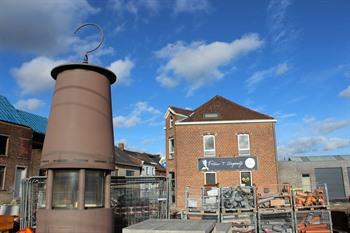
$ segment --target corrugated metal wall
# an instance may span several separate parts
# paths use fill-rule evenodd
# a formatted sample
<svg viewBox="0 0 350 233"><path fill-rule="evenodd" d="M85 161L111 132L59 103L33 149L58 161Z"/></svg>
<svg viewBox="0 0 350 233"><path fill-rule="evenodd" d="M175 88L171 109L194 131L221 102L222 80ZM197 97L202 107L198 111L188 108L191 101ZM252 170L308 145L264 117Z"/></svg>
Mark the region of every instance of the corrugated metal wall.
<svg viewBox="0 0 350 233"><path fill-rule="evenodd" d="M345 197L344 181L343 179L342 168L338 167L334 167L336 168L315 168L316 183L321 184L322 184L326 183L328 188L329 196L330 200L340 199L344 199Z"/></svg>

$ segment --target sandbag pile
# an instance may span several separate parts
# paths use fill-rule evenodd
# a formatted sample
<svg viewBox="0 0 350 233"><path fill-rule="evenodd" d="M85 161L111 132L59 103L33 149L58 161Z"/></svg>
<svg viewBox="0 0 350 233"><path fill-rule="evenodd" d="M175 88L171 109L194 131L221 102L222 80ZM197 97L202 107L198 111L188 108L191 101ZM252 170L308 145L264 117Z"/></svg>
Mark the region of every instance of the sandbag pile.
<svg viewBox="0 0 350 233"><path fill-rule="evenodd" d="M222 204L222 208L226 210L243 209L255 209L255 196L253 187L247 187L240 186L236 187L230 187L222 188L221 192Z"/></svg>
<svg viewBox="0 0 350 233"><path fill-rule="evenodd" d="M311 206L321 206L326 205L326 198L325 193L323 189L319 188L320 189L315 189L314 192L303 192L299 191L295 192L295 203L296 207Z"/></svg>

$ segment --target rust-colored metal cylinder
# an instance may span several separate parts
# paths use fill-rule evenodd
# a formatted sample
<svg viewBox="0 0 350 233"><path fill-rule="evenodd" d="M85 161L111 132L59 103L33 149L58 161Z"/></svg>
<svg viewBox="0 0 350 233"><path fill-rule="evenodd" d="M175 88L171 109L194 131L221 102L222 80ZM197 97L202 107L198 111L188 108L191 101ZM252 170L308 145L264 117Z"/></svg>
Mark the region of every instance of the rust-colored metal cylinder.
<svg viewBox="0 0 350 233"><path fill-rule="evenodd" d="M111 104L110 84L116 81L116 76L109 70L99 67L86 64L71 64L56 67L52 71L52 76L56 81L56 85L52 103L50 115L43 148L41 163L41 168L91 168L113 170L114 168L113 154L114 146Z"/></svg>
<svg viewBox="0 0 350 233"><path fill-rule="evenodd" d="M116 81L116 77L114 73L104 68L88 64L69 64L55 67L51 72L52 78L57 79L44 144L41 162L41 168L48 169L48 176L46 187L46 208L38 210L37 233L53 233L70 232L79 233L94 232L109 233L113 232L113 224L112 211L110 207L110 171L114 169L114 143L112 117L110 85Z"/></svg>

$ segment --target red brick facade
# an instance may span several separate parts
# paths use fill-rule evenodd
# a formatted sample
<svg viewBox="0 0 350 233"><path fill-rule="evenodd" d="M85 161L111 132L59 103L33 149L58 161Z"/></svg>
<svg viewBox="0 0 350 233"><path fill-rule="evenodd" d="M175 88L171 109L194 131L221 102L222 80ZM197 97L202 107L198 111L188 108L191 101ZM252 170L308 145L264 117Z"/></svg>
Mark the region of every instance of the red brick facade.
<svg viewBox="0 0 350 233"><path fill-rule="evenodd" d="M39 168L41 152L41 149L34 149L32 152L33 130L27 127L17 125L0 121L0 135L6 136L8 137L7 146L7 151L6 155L0 155L0 166L5 167L5 173L4 186L0 192L0 200L4 200L13 197L16 175L16 171L17 167L21 167L26 168L26 177L37 175L39 174Z"/></svg>
<svg viewBox="0 0 350 233"><path fill-rule="evenodd" d="M204 173L199 171L197 167L198 158L204 157L203 135L211 134L215 136L215 151L216 157L229 157L238 156L238 142L237 135L242 133L249 134L250 148L250 154L257 157L257 170L252 171L252 183L256 185L258 189L269 188L273 190L278 181L277 173L276 148L274 122L242 123L229 123L191 124L186 125L176 124L170 129L170 116L177 120L179 116L168 111L166 122L166 148L167 170L167 175L171 172L175 172L176 184L176 208L184 208L185 202L185 189L187 185L192 189L199 189L204 186ZM240 185L240 171L217 171L217 182L219 187ZM172 137L175 138L174 159L169 159L169 143L168 139Z"/></svg>

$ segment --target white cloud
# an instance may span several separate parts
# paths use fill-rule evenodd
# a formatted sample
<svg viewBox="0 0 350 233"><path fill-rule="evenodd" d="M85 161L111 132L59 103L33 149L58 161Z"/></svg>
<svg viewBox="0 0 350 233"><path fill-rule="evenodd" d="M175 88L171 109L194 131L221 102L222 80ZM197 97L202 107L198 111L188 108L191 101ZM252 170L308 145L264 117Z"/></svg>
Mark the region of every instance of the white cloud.
<svg viewBox="0 0 350 233"><path fill-rule="evenodd" d="M34 98L29 98L31 99L23 100L19 100L15 105L16 108L21 110L28 111L34 111L44 106L45 104L42 100Z"/></svg>
<svg viewBox="0 0 350 233"><path fill-rule="evenodd" d="M327 136L336 131L350 127L350 120L339 120L332 118L321 120L317 120L316 118L308 116L303 119L303 123L300 127L300 129L296 129L297 135L287 143L278 146L278 152L279 156L283 157L295 155L302 155L306 153L315 152L319 153L322 152L327 152L339 149L344 148L350 147L350 139L346 137L339 137L339 133L338 136Z"/></svg>
<svg viewBox="0 0 350 233"><path fill-rule="evenodd" d="M169 44L155 53L157 57L165 60L166 64L160 67L158 76L156 79L162 86L169 87L175 87L181 80L185 80L189 85L188 94L190 94L197 89L214 81L220 80L225 74L219 69L224 66L246 54L259 48L263 45L263 41L259 39L258 35L254 34L249 34L228 43L224 42L213 42L208 44L203 42L194 42L188 45L181 41L171 44Z"/></svg>
<svg viewBox="0 0 350 233"><path fill-rule="evenodd" d="M308 117L303 119L304 123L305 123L309 126L310 126L311 131L315 131L317 135L318 134L328 134L340 129L342 129L350 126L350 120L339 120L331 118L326 119L324 120L318 121L314 118L312 117Z"/></svg>
<svg viewBox="0 0 350 233"><path fill-rule="evenodd" d="M132 82L131 75L130 76L132 68L133 70L134 65L133 61L132 61L128 58L123 59L112 62L110 66L108 68L116 74L118 79L117 82L118 83L125 84L127 85L131 83Z"/></svg>
<svg viewBox="0 0 350 233"><path fill-rule="evenodd" d="M22 94L33 94L44 91L49 90L53 87L55 82L50 75L52 69L56 66L65 63L65 60L53 60L47 57L41 56L42 57L37 57L28 62L23 63L20 68L15 68L10 71L15 78L17 83L21 90Z"/></svg>
<svg viewBox="0 0 350 233"><path fill-rule="evenodd" d="M284 75L289 69L289 67L287 63L283 63L278 65L277 64L276 71L276 75L279 76Z"/></svg>
<svg viewBox="0 0 350 233"><path fill-rule="evenodd" d="M174 12L176 13L189 12L193 12L202 11L207 12L209 11L211 7L208 1L209 0L176 0L175 3Z"/></svg>
<svg viewBox="0 0 350 233"><path fill-rule="evenodd" d="M132 116L128 117L122 116L115 116L117 117L113 117L113 123L114 127L121 128L128 128L133 127L139 124L140 124L141 120L138 116Z"/></svg>
<svg viewBox="0 0 350 233"><path fill-rule="evenodd" d="M344 138L332 137L330 138L322 136L313 136L309 137L300 137L293 140L287 145L279 146L278 151L279 156L284 156L282 157L297 155L302 155L306 153L324 151L329 151L338 149L343 148L350 147L350 139Z"/></svg>
<svg viewBox="0 0 350 233"><path fill-rule="evenodd" d="M348 87L339 93L339 96L344 97L350 98L350 84Z"/></svg>
<svg viewBox="0 0 350 233"><path fill-rule="evenodd" d="M152 13L157 13L161 5L159 0L136 0L132 1L124 0L111 0L110 3L111 1L112 8L121 14L126 12L134 15L138 15L140 11L144 10L149 11Z"/></svg>
<svg viewBox="0 0 350 233"><path fill-rule="evenodd" d="M278 119L282 119L291 118L297 116L297 114L295 113L289 113L275 112L273 115Z"/></svg>
<svg viewBox="0 0 350 233"><path fill-rule="evenodd" d="M288 9L292 4L292 0L270 0L267 10L268 18L268 24L269 32L273 45L277 48L283 48L290 42L296 39L299 33L293 28L293 26L287 18L287 13Z"/></svg>
<svg viewBox="0 0 350 233"><path fill-rule="evenodd" d="M135 104L134 108L130 114L126 116L124 116L120 115L113 118L113 123L114 127L121 128L127 128L134 127L140 124L145 123L151 123L159 116L161 112L157 109L151 106L146 102L139 102Z"/></svg>
<svg viewBox="0 0 350 233"><path fill-rule="evenodd" d="M78 24L84 21L88 15L98 12L98 9L93 8L86 0L77 0L73 1L69 0L50 1L36 0L27 1L13 0L2 0L0 3L0 29L1 33L0 40L0 48L13 49L40 54L49 54L61 52L65 52L70 45L74 42L73 33Z"/></svg>
<svg viewBox="0 0 350 233"><path fill-rule="evenodd" d="M349 147L350 145L350 139L340 138L330 138L324 141L324 146L325 150L332 150L340 148Z"/></svg>
<svg viewBox="0 0 350 233"><path fill-rule="evenodd" d="M274 77L277 76L283 76L289 69L289 67L287 63L282 63L268 69L258 71L254 72L252 76L249 77L246 81L246 86L248 90L249 93L252 93L256 88L258 84L268 78Z"/></svg>

